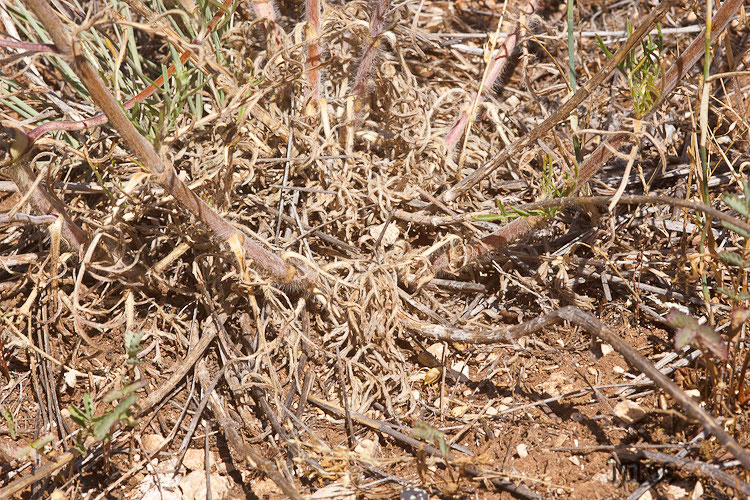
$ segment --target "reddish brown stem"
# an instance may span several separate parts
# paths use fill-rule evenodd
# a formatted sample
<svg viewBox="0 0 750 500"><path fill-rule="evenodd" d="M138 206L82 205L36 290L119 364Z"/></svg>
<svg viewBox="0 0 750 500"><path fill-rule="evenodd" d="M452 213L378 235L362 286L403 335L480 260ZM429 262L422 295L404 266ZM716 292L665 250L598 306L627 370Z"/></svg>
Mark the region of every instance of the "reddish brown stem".
<svg viewBox="0 0 750 500"><path fill-rule="evenodd" d="M24 50L29 52L44 53L44 52L51 53L57 53L55 46L50 44L37 43L11 40L0 39L0 46Z"/></svg>
<svg viewBox="0 0 750 500"><path fill-rule="evenodd" d="M239 242L247 259L258 270L281 284L303 289L311 287L316 275L309 270L298 268L286 262L275 254L266 250L236 229L202 200L178 178L171 163L166 163L157 153L151 144L140 134L103 83L96 70L82 54L80 47L74 45L72 39L55 12L44 0L26 0L27 5L35 13L47 30L61 54L69 63L89 92L94 103L104 111L113 127L119 132L127 146L145 167L149 169L154 179L184 207L207 226L219 241L226 242L232 238Z"/></svg>
<svg viewBox="0 0 750 500"><path fill-rule="evenodd" d="M381 36L383 32L385 23L385 16L390 6L390 0L377 0L376 6L371 18L370 25L370 38L363 52L358 68L353 87L350 94L355 97L355 111L361 109L363 99L367 93L368 85L376 60Z"/></svg>
<svg viewBox="0 0 750 500"><path fill-rule="evenodd" d="M76 121L72 120L64 120L47 122L30 131L27 135L32 145L41 136L49 132L57 130L71 131L82 130L107 123L108 119L105 113L100 113L90 118ZM164 79L163 73L151 84L137 95L125 102L122 106L125 110L130 110L137 103L143 101L153 94L157 89L163 85ZM218 21L226 13L222 10L216 13L207 27L204 34L196 38L193 42L195 45L202 43L205 39L212 31ZM181 64L185 64L192 55L192 51L188 49L180 57ZM167 71L167 76L172 76L176 70L176 66L173 62L169 67ZM234 0L224 0L223 7L228 8ZM56 47L53 52L57 52Z"/></svg>
<svg viewBox="0 0 750 500"><path fill-rule="evenodd" d="M477 99L476 94L472 100L479 104L483 99L487 92L491 90L506 64L519 41L522 27L520 22L508 35L503 44L497 51L490 62L485 79L482 85L481 93ZM462 136L469 121L469 114L464 110L446 135L445 140L449 150L452 150ZM536 9L538 4L538 0L530 0L526 10L526 15L531 15Z"/></svg>
<svg viewBox="0 0 750 500"><path fill-rule="evenodd" d="M321 32L321 24L320 20L321 8L319 0L306 0L306 12L307 26L306 37L308 41L307 50L307 70L308 80L311 87L310 94L311 99L317 99L320 95L322 82L320 73L321 57L322 52L319 41L319 37Z"/></svg>
<svg viewBox="0 0 750 500"><path fill-rule="evenodd" d="M256 16L260 19L267 21L267 29L270 29L273 43L277 47L281 46L282 42L281 32L278 24L275 6L272 0L254 0L252 3Z"/></svg>
<svg viewBox="0 0 750 500"><path fill-rule="evenodd" d="M746 389L745 380L748 368L750 365L750 351L748 351L745 356L741 370L738 382L739 391L737 395L737 399L740 404L744 404L746 400Z"/></svg>

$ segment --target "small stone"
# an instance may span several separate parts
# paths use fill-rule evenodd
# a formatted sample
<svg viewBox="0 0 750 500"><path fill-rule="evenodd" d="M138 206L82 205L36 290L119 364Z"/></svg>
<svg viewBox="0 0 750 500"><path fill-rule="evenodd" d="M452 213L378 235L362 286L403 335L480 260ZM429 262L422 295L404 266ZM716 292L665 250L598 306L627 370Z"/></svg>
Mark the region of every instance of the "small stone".
<svg viewBox="0 0 750 500"><path fill-rule="evenodd" d="M688 489L686 489L684 485L676 484L671 484L666 487L665 497L670 500L675 500L687 498L689 494Z"/></svg>
<svg viewBox="0 0 750 500"><path fill-rule="evenodd" d="M378 444L377 440L363 439L356 446L354 451L359 454L365 458L374 458L377 454Z"/></svg>
<svg viewBox="0 0 750 500"><path fill-rule="evenodd" d="M601 349L603 356L605 356L610 353L614 350L611 345L604 343L602 344L601 345Z"/></svg>
<svg viewBox="0 0 750 500"><path fill-rule="evenodd" d="M402 500L428 500L429 496L427 492L424 489L412 487L402 489L399 499Z"/></svg>
<svg viewBox="0 0 750 500"><path fill-rule="evenodd" d="M614 409L614 414L624 422L628 424L632 424L637 422L646 416L646 412L635 402L628 400L624 400L617 404Z"/></svg>
<svg viewBox="0 0 750 500"><path fill-rule="evenodd" d="M685 394L691 397L696 399L700 399L701 395L700 391L696 389L685 390Z"/></svg>
<svg viewBox="0 0 750 500"><path fill-rule="evenodd" d="M451 367L451 369L467 377L468 379L469 375L469 368L466 364L465 362L455 362Z"/></svg>
<svg viewBox="0 0 750 500"><path fill-rule="evenodd" d="M444 352L448 353L443 342L439 343L436 343L429 346L426 350L435 357L438 361L443 362L443 354Z"/></svg>
<svg viewBox="0 0 750 500"><path fill-rule="evenodd" d="M467 412L469 410L469 406L465 405L460 405L452 408L450 412L452 416L456 418L460 418L464 416Z"/></svg>
<svg viewBox="0 0 750 500"><path fill-rule="evenodd" d="M205 471L196 471L191 472L180 481L180 488L183 494L181 500L201 500L207 498L206 476ZM220 500L224 499L229 491L230 487L228 480L215 472L210 475L210 482L212 498L216 500Z"/></svg>
<svg viewBox="0 0 750 500"><path fill-rule="evenodd" d="M158 434L146 434L142 436L141 441L144 449L148 452L152 452L157 450L161 447L164 442L164 437Z"/></svg>
<svg viewBox="0 0 750 500"><path fill-rule="evenodd" d="M517 453L520 458L524 458L528 456L528 448L526 444L522 443L518 445L517 445L516 449Z"/></svg>
<svg viewBox="0 0 750 500"><path fill-rule="evenodd" d="M625 373L625 369L617 365L614 365L612 369L614 373L619 374L621 375Z"/></svg>
<svg viewBox="0 0 750 500"><path fill-rule="evenodd" d="M698 500L703 497L704 490L700 481L697 481L691 495L691 500Z"/></svg>
<svg viewBox="0 0 750 500"><path fill-rule="evenodd" d="M74 370L69 370L65 373L64 378L65 384L73 390L76 386L76 376L75 372L72 371Z"/></svg>
<svg viewBox="0 0 750 500"><path fill-rule="evenodd" d="M205 451L201 449L188 449L183 459L183 464L188 470L195 471L205 471ZM212 466L215 461L211 453L209 455L210 463Z"/></svg>
<svg viewBox="0 0 750 500"><path fill-rule="evenodd" d="M493 406L489 406L485 412L485 414L488 416L494 416L498 414L498 409Z"/></svg>

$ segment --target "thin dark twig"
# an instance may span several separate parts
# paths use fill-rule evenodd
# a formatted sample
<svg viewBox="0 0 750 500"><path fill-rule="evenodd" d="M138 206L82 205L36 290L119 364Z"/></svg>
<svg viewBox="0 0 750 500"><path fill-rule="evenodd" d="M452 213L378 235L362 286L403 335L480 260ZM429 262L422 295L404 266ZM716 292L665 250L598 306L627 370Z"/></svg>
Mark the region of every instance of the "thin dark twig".
<svg viewBox="0 0 750 500"><path fill-rule="evenodd" d="M696 472L704 475L722 483L738 491L745 495L750 495L750 483L742 481L737 477L725 471L714 465L700 461L687 459L656 451L644 449L640 449L636 453L626 450L615 450L620 458L628 461L647 460L672 465L684 471Z"/></svg>
<svg viewBox="0 0 750 500"><path fill-rule="evenodd" d="M415 450L422 450L432 456L442 458L450 462L451 456L444 455L442 451L435 447L418 440L393 428L385 422L367 417L356 412L350 412L351 418L359 424L389 436L404 446L408 446ZM536 499L542 498L524 485L519 485L500 478L495 477L488 480L499 489L510 492L523 498ZM310 396L309 401L323 410L343 418L347 412L343 409L314 396ZM486 478L494 473L483 468L470 465L462 465L462 469L470 476Z"/></svg>
<svg viewBox="0 0 750 500"><path fill-rule="evenodd" d="M204 421L205 436L204 437L204 462L205 466L206 486L206 500L212 500L211 481L211 476L210 472L211 466L210 462L209 439L209 425L207 421Z"/></svg>
<svg viewBox="0 0 750 500"><path fill-rule="evenodd" d="M659 195L622 195L617 204L660 204L692 210L698 212L702 212L710 216L736 226L750 233L750 224L738 218L703 203ZM520 210L531 210L556 207L564 207L574 205L584 205L588 204L605 205L611 202L612 198L608 196L594 196L590 197L569 197L547 200L526 204L516 207Z"/></svg>

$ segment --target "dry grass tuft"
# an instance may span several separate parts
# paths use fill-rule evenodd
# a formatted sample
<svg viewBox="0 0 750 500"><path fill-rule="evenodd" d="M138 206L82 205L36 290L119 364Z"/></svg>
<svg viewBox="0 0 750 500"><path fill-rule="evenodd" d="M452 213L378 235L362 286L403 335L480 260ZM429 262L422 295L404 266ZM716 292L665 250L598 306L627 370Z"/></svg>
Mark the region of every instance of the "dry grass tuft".
<svg viewBox="0 0 750 500"><path fill-rule="evenodd" d="M675 352L666 314L677 307L721 330L747 305L747 220L741 206L722 202L721 193L740 193L748 174L747 23L727 6L727 34L714 44L713 67L708 111L710 179L700 169L698 106L701 68L685 67L659 105L634 125L633 99L622 73L600 74L608 60L592 34L598 32L612 53L624 45L626 20L642 19L655 9L641 4L575 5L576 53L568 54L565 5L501 2L456 1L307 3L308 14L296 3L225 4L222 17L215 2L142 5L137 1L97 3L78 0L55 6L81 53L57 56L42 25L20 0L0 4L2 66L0 118L7 129L0 184L0 287L2 356L0 402L8 429L0 432L0 495L108 496L149 497L156 482L184 497L189 474L174 458L213 452L218 465L206 473L216 488L214 496L298 497L335 485L338 496L395 497L408 485L442 496L613 497L628 495L664 464L673 466L655 493L707 484L724 494L745 494L747 473L728 461L743 452L711 440L652 384L632 381L643 370L626 355L590 341L585 321L509 336L505 329L571 305L592 313L639 352L661 366L681 390L691 390L740 445L748 448L745 384L750 349L743 326L731 325L726 363L693 346ZM169 180L131 148L121 127L97 115L75 58L83 54L122 103L164 74L151 96L127 109L130 123L205 207L191 213ZM662 3L663 68L669 68L704 26L687 2ZM100 436L71 419L91 396L95 417L111 413L128 394L104 397L143 379L147 390ZM585 99L546 132L532 134L570 98L569 56ZM612 481L612 454L640 465L637 481ZM625 399L644 409L640 423L628 422L614 408ZM457 183L493 164L470 188L456 190ZM474 346L479 331L506 343ZM584 162L577 164L573 137L581 144ZM136 332L144 335L132 350L125 344ZM492 164L505 151L516 151L505 163ZM620 185L619 205L605 208ZM600 153L609 137L617 152ZM511 67L500 71L497 62L507 56ZM158 472L178 468L176 479ZM724 250L743 257L728 262Z"/></svg>

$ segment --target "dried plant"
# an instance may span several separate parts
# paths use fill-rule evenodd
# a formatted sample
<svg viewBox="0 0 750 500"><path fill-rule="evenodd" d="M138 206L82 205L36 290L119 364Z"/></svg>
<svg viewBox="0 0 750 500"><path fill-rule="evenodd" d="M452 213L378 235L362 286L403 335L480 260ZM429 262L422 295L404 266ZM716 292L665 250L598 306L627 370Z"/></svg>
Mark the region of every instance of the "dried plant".
<svg viewBox="0 0 750 500"><path fill-rule="evenodd" d="M371 84L370 80L377 59L381 37L384 31L385 25L385 17L391 4L390 0L376 0L374 9L371 16L369 28L369 39L363 44L364 48L359 61L356 74L350 95L354 97L355 103L354 108L355 112L359 112L362 108L364 104L363 102L367 94Z"/></svg>
<svg viewBox="0 0 750 500"><path fill-rule="evenodd" d="M107 89L94 68L75 46L69 34L50 6L43 0L31 0L27 3L47 29L61 56L70 63L88 90L93 101L103 110L111 124L119 131L127 145L150 171L153 179L173 196L179 203L207 226L218 241L228 243L236 254L241 268L246 264L253 266L282 285L301 290L309 289L315 281L315 273L304 267L298 267L285 261L254 242L246 235L235 228L200 198L178 178L173 166L158 155L151 144L140 134Z"/></svg>

